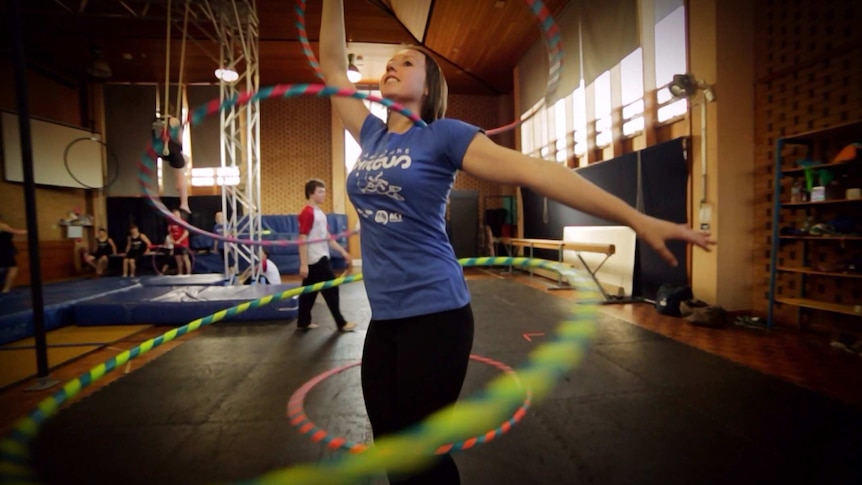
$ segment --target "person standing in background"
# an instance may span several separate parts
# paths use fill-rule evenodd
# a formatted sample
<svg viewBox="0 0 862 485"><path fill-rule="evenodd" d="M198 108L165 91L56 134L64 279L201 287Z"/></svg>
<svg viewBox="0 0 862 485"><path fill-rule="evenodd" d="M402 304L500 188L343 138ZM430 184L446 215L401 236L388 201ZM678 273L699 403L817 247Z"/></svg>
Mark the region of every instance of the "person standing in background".
<svg viewBox="0 0 862 485"><path fill-rule="evenodd" d="M12 240L14 235L22 235L27 234L27 230L16 229L6 223L0 215L0 270L5 270L6 274L2 290L2 293L9 293L17 276L18 270L16 258L17 250Z"/></svg>
<svg viewBox="0 0 862 485"><path fill-rule="evenodd" d="M302 243L307 240L319 240L319 242L299 245L300 265L299 274L303 278L302 285L306 286L321 282L336 279L330 263L330 248L339 252L345 258L348 268L351 264L351 258L348 252L334 240L330 239L326 215L320 207L326 197L326 186L320 179L310 179L305 186L305 193L308 203L299 215L299 239ZM339 290L336 286L321 291L338 329L343 332L353 331L357 324L346 321L340 311ZM318 328L317 324L311 322L311 311L318 292L300 294L297 327L303 330Z"/></svg>
<svg viewBox="0 0 862 485"><path fill-rule="evenodd" d="M169 235L173 244L173 252L176 262L178 275L191 275L191 264L189 254L190 249L189 232L183 227L178 224L171 223L168 226ZM182 219L182 215L179 208L172 211L175 217Z"/></svg>

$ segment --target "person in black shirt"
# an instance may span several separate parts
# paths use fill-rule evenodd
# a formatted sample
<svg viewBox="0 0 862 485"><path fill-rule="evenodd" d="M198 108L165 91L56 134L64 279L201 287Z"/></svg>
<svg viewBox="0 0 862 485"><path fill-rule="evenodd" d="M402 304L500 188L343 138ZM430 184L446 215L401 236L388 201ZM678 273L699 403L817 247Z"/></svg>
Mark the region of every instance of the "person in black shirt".
<svg viewBox="0 0 862 485"><path fill-rule="evenodd" d="M99 228L96 243L95 251L85 256L85 262L94 268L97 276L101 276L104 272L108 265L109 257L117 252L116 246L113 240L109 238L105 228Z"/></svg>
<svg viewBox="0 0 862 485"><path fill-rule="evenodd" d="M138 225L131 225L124 258L123 263L123 277L135 277L136 266L137 260L140 256L144 255L152 244L145 234L140 233Z"/></svg>

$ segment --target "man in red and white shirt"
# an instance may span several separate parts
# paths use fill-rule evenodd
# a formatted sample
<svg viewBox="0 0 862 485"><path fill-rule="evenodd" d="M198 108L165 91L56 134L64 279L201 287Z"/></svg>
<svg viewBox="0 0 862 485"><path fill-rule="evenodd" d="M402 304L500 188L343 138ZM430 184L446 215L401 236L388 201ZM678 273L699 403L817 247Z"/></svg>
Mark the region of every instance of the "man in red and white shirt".
<svg viewBox="0 0 862 485"><path fill-rule="evenodd" d="M173 246L173 253L175 257L177 266L177 275L191 274L191 264L189 254L189 232L183 227L177 224L172 223L168 225L168 230ZM171 211L175 217L182 219L181 211L178 209Z"/></svg>
<svg viewBox="0 0 862 485"><path fill-rule="evenodd" d="M335 278L330 262L330 248L339 252L345 259L349 268L351 259L347 251L334 240L330 239L326 215L320 207L326 197L325 183L318 179L310 179L305 186L305 193L308 203L298 216L300 241L320 241L299 245L300 265L299 274L303 278L302 285L306 286ZM321 291L339 330L344 332L351 331L357 327L355 323L347 322L340 312L339 297L339 288L333 287ZM311 311L318 292L300 294L297 327L303 330L318 328L317 324L311 322Z"/></svg>

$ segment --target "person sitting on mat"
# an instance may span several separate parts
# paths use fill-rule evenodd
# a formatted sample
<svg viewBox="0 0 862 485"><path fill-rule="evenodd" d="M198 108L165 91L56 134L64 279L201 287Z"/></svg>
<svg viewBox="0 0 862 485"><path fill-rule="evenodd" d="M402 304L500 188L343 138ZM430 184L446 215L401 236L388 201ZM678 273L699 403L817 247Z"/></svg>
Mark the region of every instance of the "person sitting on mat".
<svg viewBox="0 0 862 485"><path fill-rule="evenodd" d="M85 255L85 262L94 268L97 276L101 276L104 272L108 265L109 257L117 253L117 249L113 240L109 238L105 228L99 228L97 232L96 245L95 249L92 253Z"/></svg>
<svg viewBox="0 0 862 485"><path fill-rule="evenodd" d="M311 179L305 185L305 194L308 203L298 216L300 241L315 240L321 241L299 245L300 264L299 273L302 278L302 285L306 286L335 278L330 262L330 248L336 250L344 257L349 268L352 260L348 252L334 240L330 240L326 215L320 207L326 197L326 190L324 182L318 179ZM336 286L321 291L321 292L339 331L349 332L356 328L356 324L346 321L340 311L339 290ZM317 324L311 322L311 311L318 292L300 294L297 325L298 329L306 330L317 328Z"/></svg>
<svg viewBox="0 0 862 485"><path fill-rule="evenodd" d="M3 220L2 216L0 216L0 270L5 270L5 277L2 289L2 293L9 293L17 276L18 270L16 259L17 250L12 240L14 235L22 235L27 234L26 230L17 229L12 227Z"/></svg>
<svg viewBox="0 0 862 485"><path fill-rule="evenodd" d="M268 254L265 249L261 249L261 255L260 272L261 276L258 282L261 284L281 284L281 277L279 269L275 263L268 258ZM252 267L251 265L239 276L238 281L245 285L249 285L253 283L253 279L251 277Z"/></svg>
<svg viewBox="0 0 862 485"><path fill-rule="evenodd" d="M146 253L152 244L147 236L140 232L137 225L131 224L123 261L123 277L135 277L137 262L138 258Z"/></svg>
<svg viewBox="0 0 862 485"><path fill-rule="evenodd" d="M189 254L190 248L189 233L186 228L178 224L171 222L168 226L168 232L171 238L173 245L173 254L175 258L177 266L177 275L191 275L191 263ZM171 212L177 219L182 219L180 209L176 209Z"/></svg>
<svg viewBox="0 0 862 485"><path fill-rule="evenodd" d="M216 212L214 217L215 221L213 228L213 233L219 235L223 235L224 227L224 216L222 211ZM213 247L212 251L218 253L223 257L224 246L224 242L215 238L213 241Z"/></svg>
<svg viewBox="0 0 862 485"><path fill-rule="evenodd" d="M440 67L434 58L420 47L408 47L395 54L387 63L379 86L383 97L403 105L428 123L424 128L392 109L385 122L372 115L362 99L335 97L329 99L347 131L360 143L361 155L347 178L347 192L362 222L361 248L365 286L372 314L363 349L360 381L374 439L393 434L415 425L434 412L456 402L464 382L473 340L474 321L465 276L446 234L446 205L458 170L493 183L526 187L576 210L632 227L641 238L671 264L677 264L665 241L682 240L708 249L713 242L707 233L645 215L561 164L532 157L496 144L477 127L445 116L448 88ZM326 85L350 91L356 89L348 79L343 0L324 0L319 41L320 63ZM422 484L451 485L461 483L457 467L450 454L441 454L423 470L409 476L389 474L390 484Z"/></svg>
<svg viewBox="0 0 862 485"><path fill-rule="evenodd" d="M185 168L188 161L188 157L182 153L182 146L181 141L183 138L180 120L170 115L156 117L153 122L152 127L152 134L156 141L159 141L163 148L159 154L160 158L168 162L170 166L176 170L177 188L180 200L180 209L186 213L191 214L191 210L189 206L188 191L188 183L186 179ZM176 139L171 136L171 130L180 126Z"/></svg>
<svg viewBox="0 0 862 485"><path fill-rule="evenodd" d="M281 277L279 269L275 263L268 258L268 253L265 249L261 249L261 263L262 269L261 273L266 280L266 283L274 285L281 284Z"/></svg>

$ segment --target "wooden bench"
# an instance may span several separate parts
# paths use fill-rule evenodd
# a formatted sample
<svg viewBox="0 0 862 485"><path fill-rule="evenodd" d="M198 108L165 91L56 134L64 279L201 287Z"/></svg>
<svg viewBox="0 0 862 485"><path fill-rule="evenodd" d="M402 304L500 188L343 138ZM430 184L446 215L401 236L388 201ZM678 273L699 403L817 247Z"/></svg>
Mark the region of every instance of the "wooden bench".
<svg viewBox="0 0 862 485"><path fill-rule="evenodd" d="M548 249L558 251L558 262L563 263L565 250L574 251L576 255L592 279L596 284L606 300L611 299L598 280L596 274L611 255L615 254L616 249L614 244L581 243L569 241L542 239L508 238L500 238L502 243L506 245L510 258L513 254L512 248L517 247L529 249L528 257L533 258L535 249ZM595 268L591 268L581 256L584 252L604 254L604 259ZM561 289L572 289L570 285L563 286L562 274L558 273L557 286L551 288L552 290ZM530 276L533 277L533 269L530 267ZM510 264L510 274L513 269Z"/></svg>

